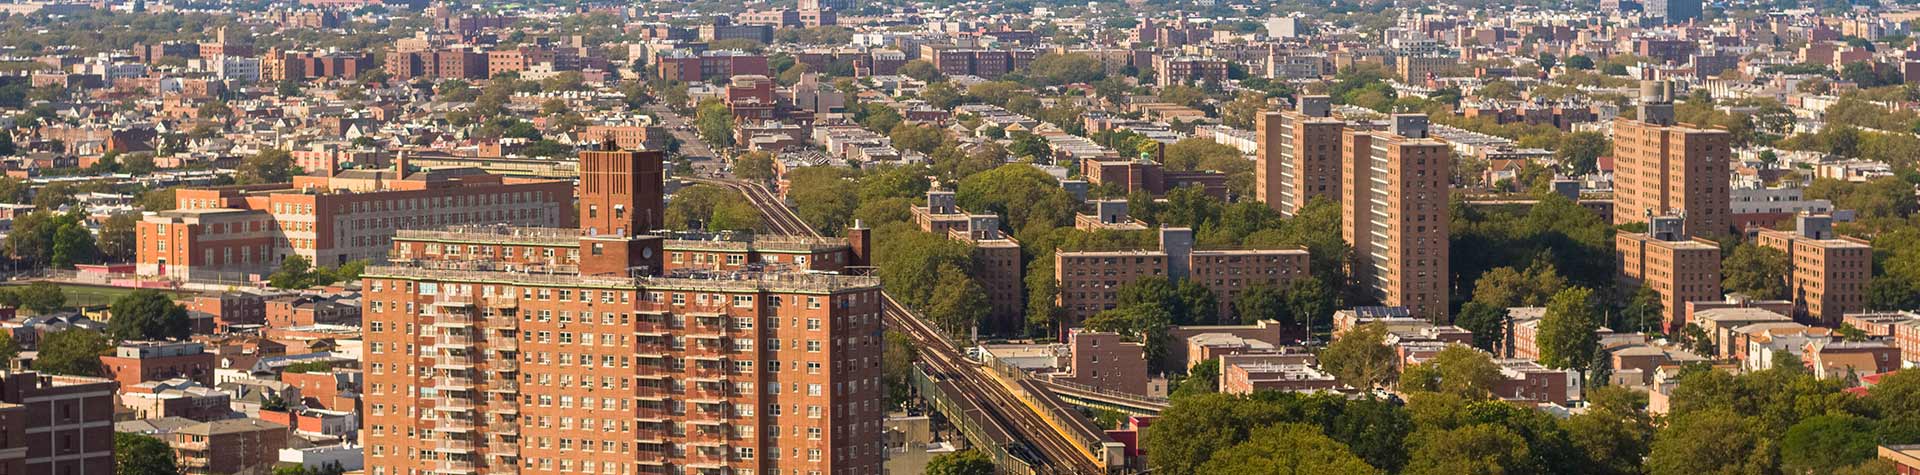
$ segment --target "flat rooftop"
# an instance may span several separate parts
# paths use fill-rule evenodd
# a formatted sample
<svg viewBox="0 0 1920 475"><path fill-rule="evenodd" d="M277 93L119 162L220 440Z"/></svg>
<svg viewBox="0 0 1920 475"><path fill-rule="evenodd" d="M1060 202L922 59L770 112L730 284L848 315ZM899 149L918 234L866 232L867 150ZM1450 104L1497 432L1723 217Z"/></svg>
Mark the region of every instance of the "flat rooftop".
<svg viewBox="0 0 1920 475"><path fill-rule="evenodd" d="M593 237L575 228L524 227L499 224L482 224L478 225L455 225L437 229L399 230L394 240L403 240L572 247L578 246L579 239ZM778 235L758 235L742 233L659 232L648 235L661 237L665 248L717 250L746 250L802 252L842 249L850 246L842 239Z"/></svg>
<svg viewBox="0 0 1920 475"><path fill-rule="evenodd" d="M406 264L369 267L363 275L373 278L394 278L567 287L594 287L628 289L677 289L731 291L829 292L880 288L876 277L794 272L716 271L685 271L666 276L627 276L581 275L576 266L556 265L512 266L494 261L453 261L431 260Z"/></svg>

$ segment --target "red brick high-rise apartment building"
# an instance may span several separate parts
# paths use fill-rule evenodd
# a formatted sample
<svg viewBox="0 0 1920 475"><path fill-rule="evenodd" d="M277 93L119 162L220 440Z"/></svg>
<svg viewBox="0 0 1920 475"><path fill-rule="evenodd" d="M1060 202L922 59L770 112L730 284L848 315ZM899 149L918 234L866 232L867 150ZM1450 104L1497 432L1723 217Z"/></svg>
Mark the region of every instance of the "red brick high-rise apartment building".
<svg viewBox="0 0 1920 475"><path fill-rule="evenodd" d="M1343 121L1330 117L1330 99L1325 96L1302 96L1295 111L1271 111L1263 113L1256 125L1258 148L1255 174L1257 199L1285 215L1292 216L1314 196L1323 196L1336 201L1341 197L1341 169Z"/></svg>
<svg viewBox="0 0 1920 475"><path fill-rule="evenodd" d="M1242 291L1257 285L1279 288L1298 278L1310 276L1308 252L1300 248L1262 249L1195 249L1194 231L1189 228L1161 228L1159 250L1085 251L1059 251L1055 253L1055 280L1058 291L1056 302L1064 315L1056 324L1061 339L1067 338L1067 331L1099 312L1116 308L1119 302L1118 288L1145 277L1163 277L1175 282L1188 279L1210 290L1217 298L1219 316L1235 315L1231 305Z"/></svg>
<svg viewBox="0 0 1920 475"><path fill-rule="evenodd" d="M0 416L0 428L5 428L4 437L0 437L0 470L9 473L64 475L112 474L115 469L113 416L116 408L115 383L109 379L40 374L28 371L11 373L0 378Z"/></svg>
<svg viewBox="0 0 1920 475"><path fill-rule="evenodd" d="M1406 307L1418 316L1441 322L1447 321L1449 301L1449 195L1451 158L1446 143L1428 137L1427 117L1413 114L1394 115L1387 130L1345 132L1341 149L1346 151L1342 166L1341 192L1343 236L1354 250L1352 274L1387 306Z"/></svg>
<svg viewBox="0 0 1920 475"><path fill-rule="evenodd" d="M1643 222L1646 215L1685 215L1685 231L1692 236L1711 237L1731 232L1731 206L1729 176L1731 156L1731 135L1723 130L1698 129L1675 124L1670 82L1648 82L1642 86L1642 99L1637 120L1618 118L1614 121L1615 189L1614 224Z"/></svg>
<svg viewBox="0 0 1920 475"><path fill-rule="evenodd" d="M1790 232L1762 228L1756 238L1759 245L1779 250L1786 255L1790 268L1787 283L1796 316L1804 316L1823 326L1837 326L1846 314L1866 310L1866 292L1871 279L1873 250L1870 242L1857 238L1837 236L1833 231L1831 217L1802 215L1796 218L1796 228Z"/></svg>
<svg viewBox="0 0 1920 475"><path fill-rule="evenodd" d="M1000 216L993 214L973 214L964 212L957 205L953 191L935 190L926 193L927 205L909 208L913 219L922 231L938 234L969 245L973 263L971 273L987 293L990 306L986 319L979 324L980 333L990 335L1016 334L1025 330L1023 268L1021 263L1020 244L1016 239L1000 230Z"/></svg>
<svg viewBox="0 0 1920 475"><path fill-rule="evenodd" d="M582 154L581 229L493 227L401 232L394 240L393 265L370 268L365 275L366 371L364 434L369 475L460 474L863 474L880 472L884 389L879 380L882 298L877 279L816 272L865 265L864 244L806 238L775 238L744 242L670 239L638 232L607 232L656 228L640 203L659 203L659 154L603 151ZM612 214L613 205L628 205L625 215Z"/></svg>
<svg viewBox="0 0 1920 475"><path fill-rule="evenodd" d="M1646 286L1659 295L1662 308L1663 332L1674 332L1685 328L1686 302L1719 300L1723 298L1721 286L1721 258L1718 244L1702 238L1689 238L1682 226L1682 217L1662 217L1650 218L1648 233L1621 232L1616 235L1616 247L1619 264L1619 279L1626 284ZM1623 332L1641 332L1654 330L1650 328L1616 328Z"/></svg>

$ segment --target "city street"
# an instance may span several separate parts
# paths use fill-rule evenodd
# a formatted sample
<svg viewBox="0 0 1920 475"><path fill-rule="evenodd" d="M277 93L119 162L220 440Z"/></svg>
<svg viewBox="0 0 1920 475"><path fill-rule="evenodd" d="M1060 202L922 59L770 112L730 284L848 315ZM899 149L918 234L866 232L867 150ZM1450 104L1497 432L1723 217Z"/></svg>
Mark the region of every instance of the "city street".
<svg viewBox="0 0 1920 475"><path fill-rule="evenodd" d="M717 173L724 174L726 169L725 164L711 147L699 138L697 132L693 129L691 120L662 105L652 104L645 107L644 110L660 118L662 126L680 142L679 154L690 160L698 175L703 176L713 176Z"/></svg>

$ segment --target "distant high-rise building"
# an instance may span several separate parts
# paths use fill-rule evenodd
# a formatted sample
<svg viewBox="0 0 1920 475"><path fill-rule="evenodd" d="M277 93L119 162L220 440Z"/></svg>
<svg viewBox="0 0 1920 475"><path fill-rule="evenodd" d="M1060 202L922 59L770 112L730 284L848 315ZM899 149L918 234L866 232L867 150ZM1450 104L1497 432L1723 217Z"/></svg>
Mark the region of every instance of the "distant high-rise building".
<svg viewBox="0 0 1920 475"><path fill-rule="evenodd" d="M1341 184L1343 236L1353 248L1352 274L1387 306L1406 307L1416 315L1438 322L1448 319L1449 217L1450 148L1443 142L1429 137L1427 117L1416 114L1395 114L1386 130L1348 130L1343 136L1344 155Z"/></svg>
<svg viewBox="0 0 1920 475"><path fill-rule="evenodd" d="M1671 83L1649 81L1642 86L1642 100L1637 119L1616 118L1614 123L1615 189L1614 224L1643 222L1648 215L1682 215L1685 221L1683 228L1691 236L1711 237L1729 233L1731 209L1729 175L1731 156L1731 135L1723 130L1698 129L1674 123Z"/></svg>
<svg viewBox="0 0 1920 475"><path fill-rule="evenodd" d="M1308 30L1301 17L1286 16L1271 18L1265 21L1263 25L1269 38L1293 38L1298 37Z"/></svg>
<svg viewBox="0 0 1920 475"><path fill-rule="evenodd" d="M1256 162L1255 189L1257 199L1285 215L1292 216L1313 197L1322 196L1338 201L1341 195L1342 121L1330 117L1330 99L1325 96L1303 96L1294 111L1271 111L1263 113L1256 124L1256 137L1259 145Z"/></svg>
<svg viewBox="0 0 1920 475"><path fill-rule="evenodd" d="M1645 0L1643 4L1648 14L1663 17L1665 24L1681 24L1700 19L1703 12L1703 0Z"/></svg>
<svg viewBox="0 0 1920 475"><path fill-rule="evenodd" d="M1616 237L1616 246L1619 263L1619 278L1627 284L1645 286L1659 295L1662 308L1662 331L1671 332L1685 328L1686 302L1718 300L1722 298L1719 246L1713 242L1699 238L1690 238L1682 228L1683 221L1680 217L1663 216L1650 219L1648 233L1621 232ZM1651 331L1653 328L1615 328L1622 332Z"/></svg>

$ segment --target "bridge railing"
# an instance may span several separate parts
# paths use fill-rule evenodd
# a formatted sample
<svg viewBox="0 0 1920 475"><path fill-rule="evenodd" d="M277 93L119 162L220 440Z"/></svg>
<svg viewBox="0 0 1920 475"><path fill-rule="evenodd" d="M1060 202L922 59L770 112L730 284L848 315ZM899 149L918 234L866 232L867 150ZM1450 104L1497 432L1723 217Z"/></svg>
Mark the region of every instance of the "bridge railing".
<svg viewBox="0 0 1920 475"><path fill-rule="evenodd" d="M1080 392L1095 394L1105 398L1139 404L1144 406L1164 408L1171 404L1169 399L1162 397L1155 397L1122 392L1105 389L1065 380L1051 379L1047 383L1055 386Z"/></svg>
<svg viewBox="0 0 1920 475"><path fill-rule="evenodd" d="M1000 360L992 360L986 364L1013 389L1014 396L1037 411L1041 418L1063 435L1082 452L1096 461L1109 467L1126 465L1125 460L1108 460L1124 456L1112 453L1108 446L1115 441L1078 410L1068 405L1056 395L1043 388L1044 379L1032 377L1024 370Z"/></svg>
<svg viewBox="0 0 1920 475"><path fill-rule="evenodd" d="M970 401L948 393L933 378L926 374L922 364L915 363L910 373L911 382L921 396L931 402L935 410L946 416L972 444L973 448L988 456L1001 469L1000 473L1012 475L1036 475L1040 473L1032 463L1009 451L1009 442L1013 440L1011 435L994 425L982 422L977 418L985 416L977 405Z"/></svg>

